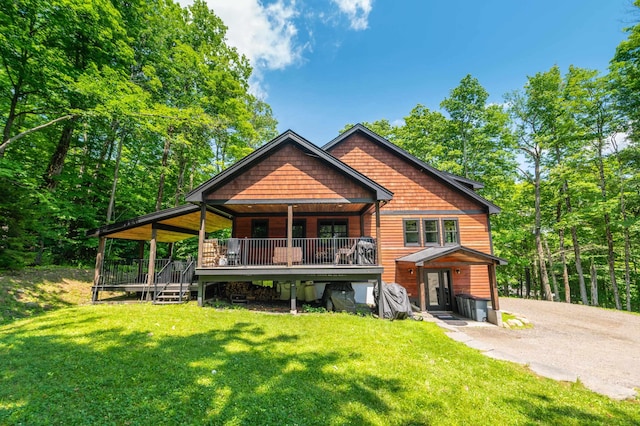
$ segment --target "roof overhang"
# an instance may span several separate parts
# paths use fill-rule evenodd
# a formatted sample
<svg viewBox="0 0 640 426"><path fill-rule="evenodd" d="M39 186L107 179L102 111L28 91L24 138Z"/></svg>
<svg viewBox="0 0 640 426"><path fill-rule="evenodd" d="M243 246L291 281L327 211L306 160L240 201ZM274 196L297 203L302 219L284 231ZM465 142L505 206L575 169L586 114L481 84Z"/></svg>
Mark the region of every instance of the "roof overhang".
<svg viewBox="0 0 640 426"><path fill-rule="evenodd" d="M246 170L259 162L279 149L286 144L291 144L295 145L307 154L316 158L356 183L370 191L373 196L372 201L388 201L392 199L393 193L349 166L322 149L292 131L288 130L250 154L190 192L186 197L186 201L195 203L207 201L206 195L240 175Z"/></svg>
<svg viewBox="0 0 640 426"><path fill-rule="evenodd" d="M173 208L163 210L87 231L86 235L90 237L102 237L116 239L124 239L142 241L150 241L155 230L157 242L174 242L197 236L200 228L200 221L201 209L199 205L189 204ZM229 216L222 212L207 206L206 215L206 232L210 232L231 227L232 222Z"/></svg>
<svg viewBox="0 0 640 426"><path fill-rule="evenodd" d="M440 264L444 263L451 264L484 264L507 265L507 260L460 245L452 245L454 246L436 247L429 247L408 255L396 259L396 262L406 262L413 263L417 266L426 266L429 264Z"/></svg>

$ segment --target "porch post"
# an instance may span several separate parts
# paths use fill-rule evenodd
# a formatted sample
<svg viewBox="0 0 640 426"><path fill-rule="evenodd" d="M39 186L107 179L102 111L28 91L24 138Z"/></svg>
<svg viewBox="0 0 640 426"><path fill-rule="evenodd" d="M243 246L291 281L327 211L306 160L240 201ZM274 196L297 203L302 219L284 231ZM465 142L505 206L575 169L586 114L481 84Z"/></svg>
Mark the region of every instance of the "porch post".
<svg viewBox="0 0 640 426"><path fill-rule="evenodd" d="M422 266L418 266L417 271L418 277L417 275L419 294L420 308L423 313L427 311L426 307L425 288L424 275L424 271Z"/></svg>
<svg viewBox="0 0 640 426"><path fill-rule="evenodd" d="M97 251L95 267L94 276L94 288L92 296L92 302L97 302L99 292L98 287L100 280L100 276L102 269L104 258L105 245L106 241L106 237L100 237Z"/></svg>
<svg viewBox="0 0 640 426"><path fill-rule="evenodd" d="M288 216L287 233L287 267L291 267L293 263L293 259L292 254L293 252L292 247L293 213L293 205L289 204L287 212Z"/></svg>
<svg viewBox="0 0 640 426"><path fill-rule="evenodd" d="M500 310L499 303L499 299L498 295L496 277L495 264L488 264L488 271L489 281L491 296L492 308L495 312Z"/></svg>
<svg viewBox="0 0 640 426"><path fill-rule="evenodd" d="M296 299L297 298L296 291L297 283L299 283L299 281L294 281L292 280L290 284L290 301L291 305L290 308L290 313L292 314L296 314L297 312Z"/></svg>
<svg viewBox="0 0 640 426"><path fill-rule="evenodd" d="M155 265L157 249L157 231L154 227L152 230L152 236L150 241L149 262L148 269L147 292L146 299L151 301L150 292L151 288L154 284Z"/></svg>
<svg viewBox="0 0 640 426"><path fill-rule="evenodd" d="M380 237L381 233L380 226L380 203L377 199L375 204L376 226L376 250L377 264L380 265L381 263L381 244ZM378 314L380 319L383 319L382 292L382 277L380 274L378 277Z"/></svg>
<svg viewBox="0 0 640 426"><path fill-rule="evenodd" d="M198 239L198 248L197 267L200 268L202 267L203 258L204 242L206 231L206 205L204 202L201 205L200 220L200 225Z"/></svg>

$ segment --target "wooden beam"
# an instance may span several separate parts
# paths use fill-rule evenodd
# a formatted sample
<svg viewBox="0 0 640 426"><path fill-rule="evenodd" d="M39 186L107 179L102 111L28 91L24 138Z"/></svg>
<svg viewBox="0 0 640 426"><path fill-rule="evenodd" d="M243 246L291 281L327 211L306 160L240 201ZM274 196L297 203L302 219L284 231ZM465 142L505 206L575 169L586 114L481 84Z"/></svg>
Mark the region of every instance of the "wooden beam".
<svg viewBox="0 0 640 426"><path fill-rule="evenodd" d="M287 267L291 267L293 263L293 252L292 243L293 221L293 205L289 204L287 207L287 215L288 219L287 228Z"/></svg>
<svg viewBox="0 0 640 426"><path fill-rule="evenodd" d="M203 258L204 254L204 242L206 234L206 225L207 207L205 203L201 203L200 222L200 227L198 235L198 251L197 266L198 268L202 267Z"/></svg>
<svg viewBox="0 0 640 426"><path fill-rule="evenodd" d="M420 306L421 312L426 312L426 297L425 288L424 271L423 267L418 266L417 269L417 274L418 274L417 278L418 282Z"/></svg>
<svg viewBox="0 0 640 426"><path fill-rule="evenodd" d="M380 201L376 201L375 204L376 228L376 250L377 264L381 266L381 242L380 238L381 236L380 213ZM382 294L382 274L378 278L378 314L380 319L383 319Z"/></svg>
<svg viewBox="0 0 640 426"><path fill-rule="evenodd" d="M185 234L190 235L199 235L199 231L166 224L159 223L156 223L152 224L152 229L156 229L161 230L177 233Z"/></svg>
<svg viewBox="0 0 640 426"><path fill-rule="evenodd" d="M148 270L147 292L146 297L147 301L151 299L150 294L150 290L154 283L155 267L155 263L157 251L157 230L152 228L152 237L150 241L149 263Z"/></svg>
<svg viewBox="0 0 640 426"><path fill-rule="evenodd" d="M291 281L290 286L290 313L292 314L296 314L297 312L296 299L296 289L297 285L300 281L295 280L297 281Z"/></svg>
<svg viewBox="0 0 640 426"><path fill-rule="evenodd" d="M491 296L492 308L495 312L500 310L499 303L499 299L497 287L496 275L495 264L490 264L492 265L488 265L488 269L489 281Z"/></svg>
<svg viewBox="0 0 640 426"><path fill-rule="evenodd" d="M105 237L100 237L97 251L95 267L94 274L94 290L92 296L92 302L97 302L99 292L98 287L100 281L100 277L104 260L104 255L106 239Z"/></svg>

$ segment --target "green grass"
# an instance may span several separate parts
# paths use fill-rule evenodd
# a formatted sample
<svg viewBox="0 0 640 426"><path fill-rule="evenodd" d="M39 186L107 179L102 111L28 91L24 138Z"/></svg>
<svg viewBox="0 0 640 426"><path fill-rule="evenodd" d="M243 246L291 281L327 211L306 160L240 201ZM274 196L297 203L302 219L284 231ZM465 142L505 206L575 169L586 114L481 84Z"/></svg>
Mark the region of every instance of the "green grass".
<svg viewBox="0 0 640 426"><path fill-rule="evenodd" d="M614 401L589 391L579 384L559 383L533 375L525 367L494 360L446 337L441 329L432 323L411 321L385 321L355 315L310 313L296 316L237 310L200 309L193 305L154 306L149 304L77 306L52 310L0 326L0 424L46 424L85 425L108 424L332 425L521 424L640 424L640 404L636 401Z"/></svg>

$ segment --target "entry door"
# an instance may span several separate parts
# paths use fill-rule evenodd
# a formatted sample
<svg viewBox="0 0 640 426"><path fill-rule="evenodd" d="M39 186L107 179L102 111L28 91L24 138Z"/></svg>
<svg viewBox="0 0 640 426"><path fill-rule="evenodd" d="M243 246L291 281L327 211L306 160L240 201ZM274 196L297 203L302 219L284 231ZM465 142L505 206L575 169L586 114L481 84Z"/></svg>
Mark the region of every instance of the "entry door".
<svg viewBox="0 0 640 426"><path fill-rule="evenodd" d="M425 287L427 310L435 311L442 310L452 310L452 304L451 297L452 293L451 289L450 270L425 270Z"/></svg>

